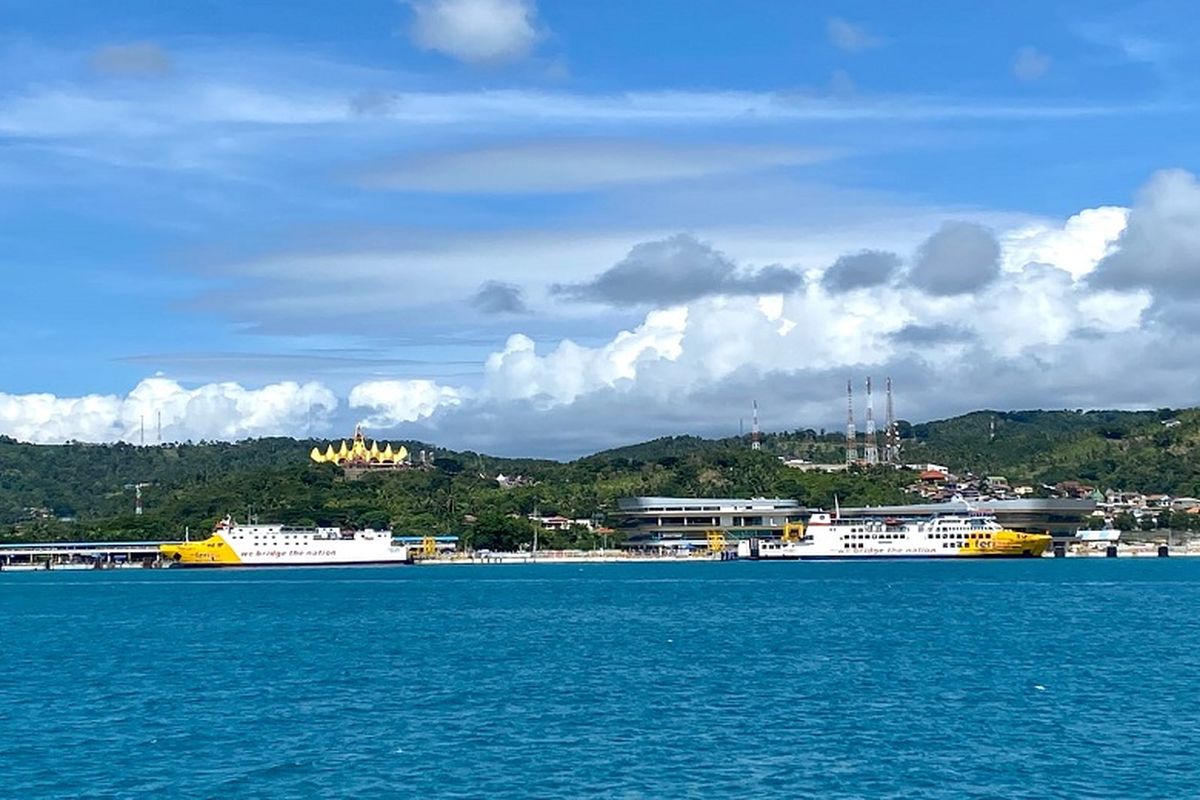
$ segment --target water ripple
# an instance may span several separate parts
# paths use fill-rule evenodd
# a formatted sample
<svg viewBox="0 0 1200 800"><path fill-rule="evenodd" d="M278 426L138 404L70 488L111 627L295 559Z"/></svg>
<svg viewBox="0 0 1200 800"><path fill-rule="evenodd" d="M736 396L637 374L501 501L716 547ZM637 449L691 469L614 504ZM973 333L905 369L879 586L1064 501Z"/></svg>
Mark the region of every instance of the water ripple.
<svg viewBox="0 0 1200 800"><path fill-rule="evenodd" d="M1200 600L1200 560L955 563L571 565L212 573L0 574L0 759L5 797L526 797L687 798L738 797L1190 797L1199 783L1200 707L1194 697L1200 650L1194 610Z"/></svg>

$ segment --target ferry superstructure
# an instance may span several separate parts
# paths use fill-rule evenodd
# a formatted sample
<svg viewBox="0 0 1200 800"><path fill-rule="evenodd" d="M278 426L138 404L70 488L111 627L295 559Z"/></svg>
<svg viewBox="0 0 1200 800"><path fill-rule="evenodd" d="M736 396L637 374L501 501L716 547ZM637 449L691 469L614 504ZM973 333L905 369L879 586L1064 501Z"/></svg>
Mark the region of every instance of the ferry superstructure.
<svg viewBox="0 0 1200 800"><path fill-rule="evenodd" d="M409 547L394 544L391 530L345 530L335 527L295 527L276 524L239 524L227 517L217 525L209 537L200 541L161 545L161 556L174 566L187 567L309 566L334 565L400 564L411 561Z"/></svg>
<svg viewBox="0 0 1200 800"><path fill-rule="evenodd" d="M826 513L812 514L807 526L799 537L786 537L783 541L752 540L739 543L738 557L756 559L843 559L866 558L1022 557L1040 557L1051 545L1051 535L1021 532L1003 528L992 516L981 514L941 515L922 520L904 522L888 519L841 519Z"/></svg>

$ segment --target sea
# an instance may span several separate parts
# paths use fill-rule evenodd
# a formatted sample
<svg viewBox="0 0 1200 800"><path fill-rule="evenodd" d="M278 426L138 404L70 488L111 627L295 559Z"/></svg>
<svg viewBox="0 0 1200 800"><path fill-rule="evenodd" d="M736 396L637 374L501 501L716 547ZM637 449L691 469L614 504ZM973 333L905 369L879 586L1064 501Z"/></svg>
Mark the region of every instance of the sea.
<svg viewBox="0 0 1200 800"><path fill-rule="evenodd" d="M0 572L0 797L11 798L872 798L1191 798L1200 795L1200 559L1102 559L785 563L734 562L188 571Z"/></svg>

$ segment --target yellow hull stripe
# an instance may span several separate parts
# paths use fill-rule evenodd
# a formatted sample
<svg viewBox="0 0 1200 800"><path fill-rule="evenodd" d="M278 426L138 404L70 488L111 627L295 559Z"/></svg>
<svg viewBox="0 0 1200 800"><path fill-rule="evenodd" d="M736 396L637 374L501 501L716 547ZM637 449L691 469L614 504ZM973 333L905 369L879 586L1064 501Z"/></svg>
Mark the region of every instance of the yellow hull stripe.
<svg viewBox="0 0 1200 800"><path fill-rule="evenodd" d="M161 545L160 551L164 559L182 564L235 565L243 563L237 553L220 534L213 534L207 539L197 542L188 542L179 544Z"/></svg>

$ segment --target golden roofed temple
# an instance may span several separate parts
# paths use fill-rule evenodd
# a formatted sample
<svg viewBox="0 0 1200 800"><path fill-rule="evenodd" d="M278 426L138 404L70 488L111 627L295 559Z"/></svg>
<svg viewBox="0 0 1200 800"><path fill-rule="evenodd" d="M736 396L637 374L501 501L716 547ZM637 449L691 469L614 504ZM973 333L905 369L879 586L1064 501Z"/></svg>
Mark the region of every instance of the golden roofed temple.
<svg viewBox="0 0 1200 800"><path fill-rule="evenodd" d="M349 446L344 439L336 450L331 442L323 453L317 446L310 451L310 459L317 463L329 463L344 467L356 468L391 467L405 466L408 462L409 451L402 445L394 449L389 442L381 451L377 440L373 440L368 447L360 426L356 426L354 436Z"/></svg>

